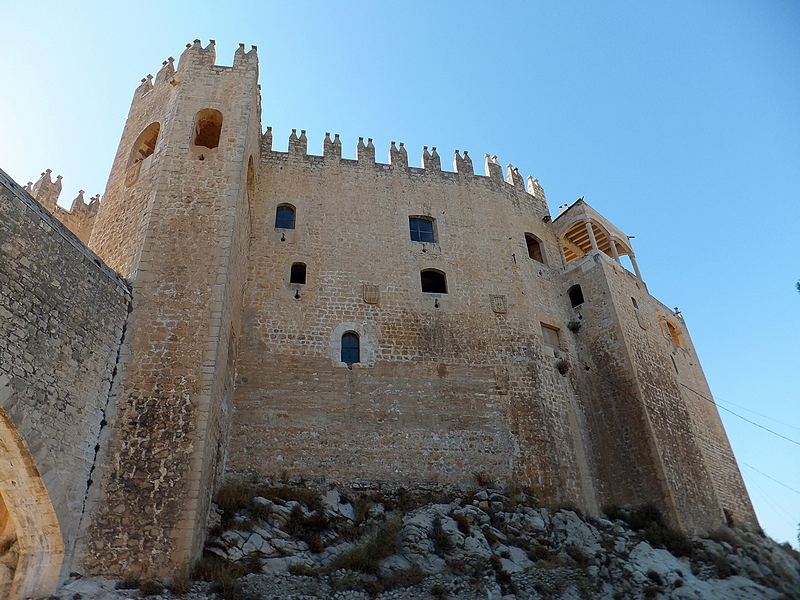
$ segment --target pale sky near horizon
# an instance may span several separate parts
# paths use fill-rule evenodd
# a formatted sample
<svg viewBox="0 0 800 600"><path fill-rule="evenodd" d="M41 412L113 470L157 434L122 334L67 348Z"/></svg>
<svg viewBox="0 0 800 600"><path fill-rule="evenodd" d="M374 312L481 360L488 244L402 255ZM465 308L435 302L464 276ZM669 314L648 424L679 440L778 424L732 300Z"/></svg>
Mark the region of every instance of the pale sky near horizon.
<svg viewBox="0 0 800 600"><path fill-rule="evenodd" d="M15 2L3 1L0 47L0 167L23 185L48 168L64 177L61 203L68 205L81 188L90 196L102 193L136 85L196 38L216 40L217 63L229 65L239 42L258 46L264 127L273 126L276 149L285 149L292 128L308 130L309 151L320 155L325 132L341 133L345 157L354 158L358 136L374 138L378 160L386 163L390 140L405 142L411 163L419 164L422 145L436 146L448 170L454 148L469 151L480 174L485 152L541 180L553 215L580 196L630 236L649 292L664 303L682 310L763 528L775 539L797 544L800 507L800 391L795 376L800 367L800 296L794 286L800 275L800 3L793 1L720 0L504 2L209 2ZM724 409L737 413L774 433L742 420Z"/></svg>

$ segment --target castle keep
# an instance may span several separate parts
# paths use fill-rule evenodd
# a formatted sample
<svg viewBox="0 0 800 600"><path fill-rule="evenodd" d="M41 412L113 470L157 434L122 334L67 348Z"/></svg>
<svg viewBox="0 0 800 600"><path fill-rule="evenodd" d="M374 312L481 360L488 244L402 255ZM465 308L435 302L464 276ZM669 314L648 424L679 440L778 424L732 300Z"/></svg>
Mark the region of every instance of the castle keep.
<svg viewBox="0 0 800 600"><path fill-rule="evenodd" d="M339 481L464 483L480 472L498 481L528 484L543 502L571 502L592 513L607 504L654 502L678 528L692 532L712 529L731 517L742 525L758 525L684 321L648 293L628 237L581 199L551 218L542 186L486 155L483 175L476 175L469 153L455 151L453 171L443 170L437 148L423 150L421 168L410 166L405 146L392 142L387 163L378 162L372 140L358 140L355 160L343 159L340 137L325 134L321 155L309 154L306 133L291 131L287 153L273 150L271 127L262 133L256 49L238 48L231 67L216 65L214 45L196 42L137 87L103 200L77 198L70 212L55 206L61 184L47 173L27 191L3 177L0 240L0 395L3 451L0 528L17 537L20 557L10 595L47 594L61 572L167 575L196 558L202 546L211 497L224 479L291 476Z"/></svg>

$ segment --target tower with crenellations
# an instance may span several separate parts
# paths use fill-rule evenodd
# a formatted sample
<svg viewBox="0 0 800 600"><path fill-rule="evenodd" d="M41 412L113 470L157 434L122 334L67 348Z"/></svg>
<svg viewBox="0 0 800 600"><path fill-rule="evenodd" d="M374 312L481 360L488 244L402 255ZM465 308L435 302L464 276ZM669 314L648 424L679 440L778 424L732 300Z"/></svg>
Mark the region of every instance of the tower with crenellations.
<svg viewBox="0 0 800 600"><path fill-rule="evenodd" d="M205 47L197 40L137 87L103 198L84 204L81 192L69 214L86 215L80 239L123 279L130 293L93 456L89 460L80 521L61 570L117 574L170 575L199 556L212 494L224 480L262 480L287 475L322 481L460 485L482 472L497 481L530 485L544 503L571 503L593 513L606 504L653 503L682 531L707 531L731 518L755 528L757 522L683 318L650 295L628 237L581 198L552 217L540 182L487 154L479 175L468 152L454 151L452 171L444 169L436 147L423 148L420 167L411 166L404 143L391 142L386 163L379 162L372 139L358 138L354 159L343 158L341 137L325 133L320 156L309 152L307 132L292 130L286 152L273 149L273 128L262 131L256 48L236 50L232 66L217 66L213 40ZM56 204L60 184L47 173L27 191L72 229Z"/></svg>

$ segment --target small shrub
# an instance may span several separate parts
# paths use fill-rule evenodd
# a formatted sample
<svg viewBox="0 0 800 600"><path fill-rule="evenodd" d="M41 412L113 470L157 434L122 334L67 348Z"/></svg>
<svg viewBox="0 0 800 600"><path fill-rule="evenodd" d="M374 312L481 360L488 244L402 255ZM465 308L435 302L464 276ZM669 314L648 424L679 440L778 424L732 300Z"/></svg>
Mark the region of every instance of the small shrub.
<svg viewBox="0 0 800 600"><path fill-rule="evenodd" d="M246 573L255 573L260 572L263 565L261 559L255 554L248 554L242 562L242 566Z"/></svg>
<svg viewBox="0 0 800 600"><path fill-rule="evenodd" d="M380 561L394 554L397 544L400 527L400 520L393 519L384 523L374 536L365 543L337 556L332 565L333 569L345 569L372 574L377 573Z"/></svg>
<svg viewBox="0 0 800 600"><path fill-rule="evenodd" d="M590 559L583 551L580 547L574 544L569 544L565 549L567 553L575 562L578 566L582 567L586 567L590 563Z"/></svg>
<svg viewBox="0 0 800 600"><path fill-rule="evenodd" d="M470 535L470 521L468 517L464 514L459 513L455 513L450 516L456 523L460 532L465 535Z"/></svg>
<svg viewBox="0 0 800 600"><path fill-rule="evenodd" d="M486 540L491 546L499 541L496 535L492 529L487 526L483 528L483 533Z"/></svg>
<svg viewBox="0 0 800 600"><path fill-rule="evenodd" d="M725 526L711 531L708 535L708 539L718 542L725 542L735 549L739 547L739 541L733 531Z"/></svg>
<svg viewBox="0 0 800 600"><path fill-rule="evenodd" d="M140 577L136 576L127 576L116 583L115 589L138 589L140 584Z"/></svg>
<svg viewBox="0 0 800 600"><path fill-rule="evenodd" d="M193 580L212 582L211 591L218 592L224 600L238 600L240 593L238 578L246 574L248 570L242 566L234 564L213 555L204 555L194 566L190 575Z"/></svg>
<svg viewBox="0 0 800 600"><path fill-rule="evenodd" d="M577 334L580 330L582 326L582 322L577 320L572 320L567 323L567 328L573 333Z"/></svg>
<svg viewBox="0 0 800 600"><path fill-rule="evenodd" d="M239 510L250 506L254 495L253 487L244 483L238 481L234 481L222 485L215 496L214 501L223 512L228 514L232 514Z"/></svg>
<svg viewBox="0 0 800 600"><path fill-rule="evenodd" d="M150 579L142 580L139 586L139 590L142 596L152 596L161 594L164 590L164 586L159 582L155 580Z"/></svg>
<svg viewBox="0 0 800 600"><path fill-rule="evenodd" d="M336 572L335 577L331 577L329 582L333 590L340 591L352 590L361 586L361 579L355 572L348 571L343 574Z"/></svg>
<svg viewBox="0 0 800 600"><path fill-rule="evenodd" d="M663 585L664 581L661 574L654 570L649 570L647 573L647 577L655 584L659 585Z"/></svg>
<svg viewBox="0 0 800 600"><path fill-rule="evenodd" d="M378 581L370 580L366 580L363 585L364 591L372 598L374 598L381 594L384 590L383 585Z"/></svg>
<svg viewBox="0 0 800 600"><path fill-rule="evenodd" d="M459 575L465 575L473 573L474 569L468 564L461 560L455 560L451 559L447 561L447 571L454 574Z"/></svg>
<svg viewBox="0 0 800 600"><path fill-rule="evenodd" d="M716 577L720 579L725 579L736 574L736 573L733 567L726 557L713 554L709 558L709 562L713 565Z"/></svg>
<svg viewBox="0 0 800 600"><path fill-rule="evenodd" d="M655 505L649 503L622 513L622 517L631 529L638 531L645 529L652 525L663 525L663 516L661 512Z"/></svg>
<svg viewBox="0 0 800 600"><path fill-rule="evenodd" d="M658 586L647 586L644 590L644 597L648 599L652 598L656 598L659 594L663 592L662 588Z"/></svg>
<svg viewBox="0 0 800 600"><path fill-rule="evenodd" d="M433 528L431 536L434 546L434 551L438 556L443 557L453 550L453 544L449 536L442 526L442 520L440 516L436 516L433 521Z"/></svg>
<svg viewBox="0 0 800 600"><path fill-rule="evenodd" d="M382 582L385 588L388 589L407 587L421 583L425 579L426 575L419 565L414 564L408 569L400 570L392 572L392 574L382 578Z"/></svg>
<svg viewBox="0 0 800 600"><path fill-rule="evenodd" d="M282 486L265 486L257 488L254 495L261 496L271 501L283 503L294 500L305 506L310 510L323 509L321 496L318 491L300 486L294 486L284 485Z"/></svg>
<svg viewBox="0 0 800 600"><path fill-rule="evenodd" d="M474 472L473 476L478 486L482 488L494 488L494 481L490 474L484 471L479 472Z"/></svg>
<svg viewBox="0 0 800 600"><path fill-rule="evenodd" d="M602 508L602 512L606 517L606 518L612 521L619 520L624 520L622 511L618 505L606 505Z"/></svg>
<svg viewBox="0 0 800 600"><path fill-rule="evenodd" d="M9 552L16 542L17 541L16 537L10 536L0 540L0 556L1 556Z"/></svg>
<svg viewBox="0 0 800 600"><path fill-rule="evenodd" d="M489 561L491 566L495 572L495 579L500 585L505 595L506 594L511 593L515 594L519 593L517 587L514 583L510 574L503 568L501 559L496 555L492 555Z"/></svg>
<svg viewBox="0 0 800 600"><path fill-rule="evenodd" d="M354 523L359 524L363 522L367 519L369 511L374 507L374 503L366 498L359 497L353 504L354 518Z"/></svg>
<svg viewBox="0 0 800 600"><path fill-rule="evenodd" d="M570 364L567 360L563 359L556 360L555 366L558 371L562 376L567 374L570 368Z"/></svg>
<svg viewBox="0 0 800 600"><path fill-rule="evenodd" d="M399 487L396 494L397 500L396 508L402 513L406 513L416 508L417 504L415 497L406 487Z"/></svg>
<svg viewBox="0 0 800 600"><path fill-rule="evenodd" d="M439 600L444 600L447 594L446 590L443 586L439 584L435 584L430 588L429 592L434 599Z"/></svg>
<svg viewBox="0 0 800 600"><path fill-rule="evenodd" d="M190 591L192 584L191 580L185 573L177 576L172 579L167 587L174 595L182 596Z"/></svg>
<svg viewBox="0 0 800 600"><path fill-rule="evenodd" d="M273 511L271 506L266 504L255 503L251 503L249 510L253 518L259 520L263 521L267 521Z"/></svg>
<svg viewBox="0 0 800 600"><path fill-rule="evenodd" d="M294 563L289 566L288 570L290 574L300 576L304 576L313 577L317 576L317 572L315 570L304 563Z"/></svg>
<svg viewBox="0 0 800 600"><path fill-rule="evenodd" d="M730 527L735 527L736 523L735 524L735 519L731 511L726 508L723 509L723 510L726 521L727 526Z"/></svg>
<svg viewBox="0 0 800 600"><path fill-rule="evenodd" d="M530 560L534 562L540 561L544 561L549 560L552 556L551 552L546 546L536 543L527 553Z"/></svg>
<svg viewBox="0 0 800 600"><path fill-rule="evenodd" d="M791 546L788 542L783 542L785 543L780 544L780 547L791 556L795 559L800 560L800 553Z"/></svg>
<svg viewBox="0 0 800 600"><path fill-rule="evenodd" d="M290 514L283 529L287 533L294 537L298 537L305 531L305 518L302 509L299 505L295 505Z"/></svg>

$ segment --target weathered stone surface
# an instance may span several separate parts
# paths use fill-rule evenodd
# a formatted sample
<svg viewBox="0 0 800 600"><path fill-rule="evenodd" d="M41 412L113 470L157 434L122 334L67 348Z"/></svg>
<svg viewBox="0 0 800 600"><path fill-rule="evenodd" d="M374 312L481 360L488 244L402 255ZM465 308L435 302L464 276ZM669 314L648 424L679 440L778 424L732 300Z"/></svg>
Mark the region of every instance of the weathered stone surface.
<svg viewBox="0 0 800 600"><path fill-rule="evenodd" d="M506 179L497 157L486 155L484 176L474 174L468 154L456 153L457 173L442 171L437 149L423 151L423 168L410 167L404 145L391 147L392 164L376 163L373 142L359 141L356 160L343 159L340 138L325 136L323 156L309 155L306 131L291 133L287 152L274 150L272 129L262 135L257 54L239 48L230 67L217 65L213 41L204 48L198 39L183 52L177 71L171 59L136 90L102 203L59 212L55 206L59 185L48 174L33 187L47 208L33 231L6 241L18 225L13 215L4 221L0 248L14 278L2 274L0 316L10 335L0 337L0 356L14 355L5 372L15 394L1 393L17 428L41 429L34 437L23 434L55 504L74 567L89 572L166 574L193 561L201 550L212 494L224 479L245 481L300 477L348 482L461 483L470 478L531 486L543 502L597 512L602 505L653 502L684 532L703 532L725 524L726 516L755 529L757 523L683 319L648 294L627 236L581 199L552 220L542 187L509 165ZM596 532L564 517L551 525L546 514L509 515L502 525L485 519L487 511L503 521L509 499L486 489L462 513L481 531L459 531L474 561L496 542L508 545L518 536L547 532L591 557L597 552ZM118 350L129 290L88 251L51 219L47 209L69 222L108 265L128 280L132 294L124 341ZM354 505L331 496L325 503L326 518L353 523L361 518ZM265 524L282 531L293 517L291 501L273 506ZM47 398L44 411L27 422L17 414L34 396ZM445 510L433 509L442 519L442 544L461 545ZM443 566L420 536L416 552L433 572ZM48 460L71 452L72 466L60 472ZM358 355L342 355L343 340L358 341ZM49 435L55 411L70 425ZM428 535L427 521L407 525ZM621 266L620 254L629 256L633 272ZM68 246L69 260L53 251ZM74 423L86 424L73 440Z"/></svg>
<svg viewBox="0 0 800 600"><path fill-rule="evenodd" d="M20 525L15 533L23 548L20 564L31 572L18 571L12 596L47 596L56 584L63 554L72 554L84 509L85 496L95 476L97 458L109 414L108 397L130 299L129 288L70 232L0 170L0 418L0 494L8 511L0 521L1 535L8 519Z"/></svg>

